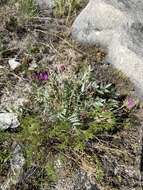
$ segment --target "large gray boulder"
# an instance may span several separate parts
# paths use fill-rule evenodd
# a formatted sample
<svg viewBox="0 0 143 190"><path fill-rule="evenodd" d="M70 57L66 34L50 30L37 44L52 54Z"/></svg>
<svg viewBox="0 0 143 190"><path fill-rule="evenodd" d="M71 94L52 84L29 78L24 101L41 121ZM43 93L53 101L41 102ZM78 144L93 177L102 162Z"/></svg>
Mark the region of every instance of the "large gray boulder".
<svg viewBox="0 0 143 190"><path fill-rule="evenodd" d="M89 44L96 44L104 47L108 52L107 60L112 64L118 69L128 76L135 85L137 90L138 94L143 97L143 1L139 0L89 0L89 2L82 12L78 16L73 24L72 29L73 38L82 43Z"/></svg>

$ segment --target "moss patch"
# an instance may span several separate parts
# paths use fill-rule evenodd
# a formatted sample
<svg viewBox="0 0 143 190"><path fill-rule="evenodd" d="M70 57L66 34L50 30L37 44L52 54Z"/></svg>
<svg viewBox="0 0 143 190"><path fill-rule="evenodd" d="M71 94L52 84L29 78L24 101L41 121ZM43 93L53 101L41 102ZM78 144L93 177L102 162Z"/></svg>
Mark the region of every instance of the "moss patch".
<svg viewBox="0 0 143 190"><path fill-rule="evenodd" d="M16 134L17 141L18 141L24 145L24 148L26 156L27 164L30 165L33 163L34 165L34 161L42 161L41 158L43 156L40 147L41 143L43 139L42 128L42 123L38 117L34 116L25 116L21 121L21 132Z"/></svg>

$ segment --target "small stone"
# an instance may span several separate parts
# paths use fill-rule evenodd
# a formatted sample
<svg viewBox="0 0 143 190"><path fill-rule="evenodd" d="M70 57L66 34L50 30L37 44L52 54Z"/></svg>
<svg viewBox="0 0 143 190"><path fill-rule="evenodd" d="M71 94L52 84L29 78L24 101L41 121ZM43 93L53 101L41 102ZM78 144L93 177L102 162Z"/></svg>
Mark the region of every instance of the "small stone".
<svg viewBox="0 0 143 190"><path fill-rule="evenodd" d="M5 130L9 128L13 128L13 129L18 127L20 124L17 117L14 113L0 113L0 130Z"/></svg>
<svg viewBox="0 0 143 190"><path fill-rule="evenodd" d="M11 58L8 62L10 66L11 69L14 70L21 65L21 63L17 61L16 60L14 57L12 60Z"/></svg>
<svg viewBox="0 0 143 190"><path fill-rule="evenodd" d="M36 70L34 69L38 67L38 66L34 61L30 66L28 70L31 70L29 71Z"/></svg>
<svg viewBox="0 0 143 190"><path fill-rule="evenodd" d="M44 10L42 9L52 9L54 5L54 0L36 0L36 1L40 8L40 9Z"/></svg>

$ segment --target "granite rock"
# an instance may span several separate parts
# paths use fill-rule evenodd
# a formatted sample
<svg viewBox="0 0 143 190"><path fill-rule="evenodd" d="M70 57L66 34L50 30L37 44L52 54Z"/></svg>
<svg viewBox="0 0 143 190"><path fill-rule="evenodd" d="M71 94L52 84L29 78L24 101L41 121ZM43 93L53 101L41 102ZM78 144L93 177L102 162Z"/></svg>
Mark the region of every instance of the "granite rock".
<svg viewBox="0 0 143 190"><path fill-rule="evenodd" d="M136 90L139 96L143 99L143 31L143 1L137 0L90 0L86 7L83 10L76 19L72 27L72 32L73 38L80 42L84 44L99 45L105 48L108 52L107 59L115 67L123 72L126 76L130 78L133 83L135 84Z"/></svg>

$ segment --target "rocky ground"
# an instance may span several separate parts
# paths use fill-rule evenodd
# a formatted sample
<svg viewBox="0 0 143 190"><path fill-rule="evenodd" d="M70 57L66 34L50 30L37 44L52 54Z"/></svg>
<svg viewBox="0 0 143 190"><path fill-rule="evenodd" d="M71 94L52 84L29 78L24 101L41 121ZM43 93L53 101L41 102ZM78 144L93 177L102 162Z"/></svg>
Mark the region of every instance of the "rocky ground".
<svg viewBox="0 0 143 190"><path fill-rule="evenodd" d="M142 190L142 175L143 170L142 163L142 121L143 117L142 104L135 95L134 88L131 82L122 73L115 69L105 61L106 52L98 46L84 46L72 40L71 33L71 26L78 11L82 8L76 5L69 15L66 11L67 9L57 12L60 8L57 6L54 13L50 11L40 11L35 4L20 4L27 7L24 10L19 3L3 2L2 0L0 8L0 120L0 189L5 190L83 190Z"/></svg>

